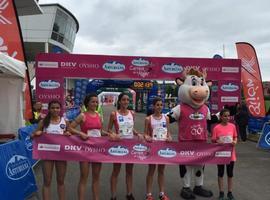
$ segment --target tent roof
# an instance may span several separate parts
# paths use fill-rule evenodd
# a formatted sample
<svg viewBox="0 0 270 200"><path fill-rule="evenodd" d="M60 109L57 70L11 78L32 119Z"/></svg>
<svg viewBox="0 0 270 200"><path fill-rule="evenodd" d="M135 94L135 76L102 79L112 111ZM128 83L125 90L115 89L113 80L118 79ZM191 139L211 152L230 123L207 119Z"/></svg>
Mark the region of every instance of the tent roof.
<svg viewBox="0 0 270 200"><path fill-rule="evenodd" d="M25 77L25 73L26 67L24 62L18 60L11 57L0 52L0 77L7 76L18 76L23 78Z"/></svg>

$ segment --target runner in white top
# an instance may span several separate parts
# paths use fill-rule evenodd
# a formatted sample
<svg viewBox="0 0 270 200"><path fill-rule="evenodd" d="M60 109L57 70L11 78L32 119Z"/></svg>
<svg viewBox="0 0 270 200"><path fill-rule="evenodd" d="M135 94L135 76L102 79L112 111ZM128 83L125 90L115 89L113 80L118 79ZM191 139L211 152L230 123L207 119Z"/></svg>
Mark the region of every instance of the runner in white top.
<svg viewBox="0 0 270 200"><path fill-rule="evenodd" d="M151 142L154 140L157 141L172 141L172 139L169 130L168 131L169 118L163 114L162 113L163 106L162 102L162 98L156 97L153 101L153 108L154 114L151 115L145 119L145 137L146 141ZM153 179L154 174L156 167L156 165L152 164L150 164L148 170L146 181L147 189L146 200L152 200L154 199L151 192L152 191ZM159 195L159 199L162 200L169 200L169 198L165 195L164 190L164 173L165 165L158 165L158 181L160 194Z"/></svg>
<svg viewBox="0 0 270 200"><path fill-rule="evenodd" d="M64 118L60 116L61 105L60 102L53 100L48 105L48 113L44 119L43 119L39 122L37 130L32 134L31 138L37 137L45 133L50 134L70 135L70 134L67 130L67 123L64 119ZM52 178L54 165L55 165L56 171L58 197L60 200L64 200L65 198L65 189L64 182L66 171L67 166L67 162L65 161L43 160L43 180L44 180L43 184L42 195L44 200L46 200L51 199L50 195L51 191L50 187L51 187Z"/></svg>
<svg viewBox="0 0 270 200"><path fill-rule="evenodd" d="M137 132L134 128L134 115L133 111L128 110L129 101L129 97L126 93L122 93L118 96L117 107L118 110L111 113L109 122L108 127L109 136L112 141L118 141L123 138L126 138L131 139L135 136L138 136L139 139L143 140L143 135ZM113 166L113 171L111 177L111 196L112 196L111 200L116 200L117 179L121 168L121 163L114 163ZM133 168L133 164L126 164L126 176L127 192L126 199L129 200L135 200L135 199L132 194L132 180ZM113 126L114 126L116 133L113 132Z"/></svg>

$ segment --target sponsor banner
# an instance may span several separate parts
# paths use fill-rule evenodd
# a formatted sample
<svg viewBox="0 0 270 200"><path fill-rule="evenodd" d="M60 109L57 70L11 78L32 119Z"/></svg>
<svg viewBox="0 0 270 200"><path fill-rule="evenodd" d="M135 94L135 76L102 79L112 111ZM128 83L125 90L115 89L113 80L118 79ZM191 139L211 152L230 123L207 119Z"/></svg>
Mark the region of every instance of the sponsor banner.
<svg viewBox="0 0 270 200"><path fill-rule="evenodd" d="M238 58L241 59L242 66L241 71L241 77L246 103L250 114L255 117L264 117L265 115L265 104L264 100L262 82L261 75L256 53L254 47L248 43L240 42L241 43L236 43Z"/></svg>
<svg viewBox="0 0 270 200"><path fill-rule="evenodd" d="M25 61L24 54L23 44L21 34L20 27L13 0L3 0L0 4L0 52L9 55L9 56L24 62ZM24 118L25 120L33 118L32 117L32 108L31 97L30 84L28 71L27 69L24 83L25 81L24 96Z"/></svg>
<svg viewBox="0 0 270 200"><path fill-rule="evenodd" d="M55 160L86 161L92 162L113 163L129 163L152 164L195 164L224 164L230 162L231 158L232 145L228 144L224 145L201 143L188 143L166 142L155 141L151 143L143 142L136 140L130 140L126 139L116 142L108 141L108 137L96 138L91 138L85 142L78 137L74 136L55 135L49 134L43 134L42 136L35 138L34 143L33 157L36 159Z"/></svg>
<svg viewBox="0 0 270 200"><path fill-rule="evenodd" d="M36 72L37 87L36 92L37 99L42 102L61 98L61 102L64 103L64 87L60 86L58 89L58 83L62 84L66 78L72 78L76 79L81 78L87 78L94 79L96 84L102 84L102 82L96 82L96 79L135 80L151 80L174 80L177 78L182 77L185 69L195 68L200 70L205 69L207 72L207 80L217 81L215 82L223 81L228 84L231 83L231 85L224 86L223 90L235 90L234 85L240 85L240 73L241 63L239 59L217 59L195 58L154 57L117 56L101 55L87 55L65 54L39 54L36 58L37 67ZM218 109L222 108L222 104L220 102L220 98L218 84L212 90L211 98L217 98ZM81 90L75 95L78 95L78 102L82 95L78 93L85 90ZM237 93L238 99L240 99L240 92ZM92 85L92 89L97 88Z"/></svg>
<svg viewBox="0 0 270 200"><path fill-rule="evenodd" d="M269 123L265 123L263 127L261 135L259 140L257 146L264 149L270 149L270 123L268 122Z"/></svg>
<svg viewBox="0 0 270 200"><path fill-rule="evenodd" d="M127 79L135 79L139 80L143 79L148 80L173 80L178 77L181 77L182 72L187 68L206 69L208 76L208 78L218 80L226 80L226 76L230 78L230 80L239 80L240 62L236 59L212 59L190 58L151 57L118 56L98 55L55 54L54 54L39 54L36 59L37 67L36 71L37 77L48 76L49 75L54 76L59 75L59 77L80 77L103 78L118 79L124 77ZM222 74L222 68L229 66L234 69L235 73ZM94 69L95 73L92 73Z"/></svg>
<svg viewBox="0 0 270 200"><path fill-rule="evenodd" d="M37 190L35 179L32 169L31 161L28 158L24 142L19 140L16 140L11 142L0 145L0 155L1 159L0 164L0 186L1 190L0 191L0 195L1 199L27 199L27 197ZM16 189L16 192L13 190Z"/></svg>
<svg viewBox="0 0 270 200"><path fill-rule="evenodd" d="M29 126L23 127L21 127L18 131L18 135L20 140L24 142L26 150L27 156L31 164L31 166L35 165L37 162L37 160L34 160L32 157L32 152L33 148L32 139L31 140L30 136L37 127L37 124L34 124Z"/></svg>

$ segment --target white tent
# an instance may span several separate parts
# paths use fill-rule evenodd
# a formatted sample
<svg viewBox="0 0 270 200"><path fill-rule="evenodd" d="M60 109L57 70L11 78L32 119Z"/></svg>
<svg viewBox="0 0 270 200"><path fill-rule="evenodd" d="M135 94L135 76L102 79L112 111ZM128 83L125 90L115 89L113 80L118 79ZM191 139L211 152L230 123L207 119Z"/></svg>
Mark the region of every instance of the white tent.
<svg viewBox="0 0 270 200"><path fill-rule="evenodd" d="M25 63L17 60L4 54L0 52L0 136L6 134L17 134L18 129L23 126L23 111L24 105L23 107L24 95L23 91L24 89L24 80L26 68Z"/></svg>

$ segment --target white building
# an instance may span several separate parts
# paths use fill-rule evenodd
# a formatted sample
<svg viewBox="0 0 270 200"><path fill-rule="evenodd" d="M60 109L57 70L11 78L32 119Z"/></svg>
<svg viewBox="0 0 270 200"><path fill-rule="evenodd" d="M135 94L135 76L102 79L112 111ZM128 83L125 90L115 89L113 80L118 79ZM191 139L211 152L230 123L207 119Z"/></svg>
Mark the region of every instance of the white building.
<svg viewBox="0 0 270 200"><path fill-rule="evenodd" d="M39 5L42 11L42 14L24 16L20 16L19 18L21 26L24 44L24 46L30 74L30 79L33 79L35 75L34 69L34 65L35 57L38 53L46 52L47 53L71 53L73 49L76 35L79 29L79 24L77 20L73 14L65 8L59 4L42 4L44 5Z"/></svg>

